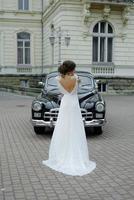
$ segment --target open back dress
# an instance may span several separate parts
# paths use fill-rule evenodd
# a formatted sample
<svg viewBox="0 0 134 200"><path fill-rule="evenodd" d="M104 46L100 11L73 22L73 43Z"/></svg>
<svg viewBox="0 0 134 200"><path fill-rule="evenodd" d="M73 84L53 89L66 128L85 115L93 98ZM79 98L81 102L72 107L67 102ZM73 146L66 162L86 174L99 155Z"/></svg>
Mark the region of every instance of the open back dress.
<svg viewBox="0 0 134 200"><path fill-rule="evenodd" d="M79 103L77 91L78 87L78 77L76 73L75 75L76 81L73 89L70 93L63 87L59 80L60 80L60 76L57 76L56 78L59 90L63 95L59 109L58 117L54 129L49 148L49 156L48 160L43 160L42 163L52 169L65 174L75 176L82 176L91 172L96 168L96 163L90 160L89 159L89 155L87 143L85 130Z"/></svg>

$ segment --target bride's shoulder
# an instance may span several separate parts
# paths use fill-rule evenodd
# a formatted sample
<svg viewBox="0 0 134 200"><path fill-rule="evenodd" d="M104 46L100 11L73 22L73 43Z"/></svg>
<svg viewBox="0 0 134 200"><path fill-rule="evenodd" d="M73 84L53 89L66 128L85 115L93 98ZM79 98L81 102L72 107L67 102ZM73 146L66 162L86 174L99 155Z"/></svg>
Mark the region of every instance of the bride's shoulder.
<svg viewBox="0 0 134 200"><path fill-rule="evenodd" d="M77 74L75 73L72 77L71 75L71 79L77 79L78 81L79 78ZM58 75L54 78L57 80L62 80L62 77L59 75Z"/></svg>

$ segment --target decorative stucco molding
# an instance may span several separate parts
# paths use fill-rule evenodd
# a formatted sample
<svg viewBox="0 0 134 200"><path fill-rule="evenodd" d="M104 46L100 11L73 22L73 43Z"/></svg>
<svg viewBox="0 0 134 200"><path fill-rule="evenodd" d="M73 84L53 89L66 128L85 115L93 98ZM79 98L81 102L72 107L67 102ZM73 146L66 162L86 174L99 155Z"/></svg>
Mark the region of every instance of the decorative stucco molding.
<svg viewBox="0 0 134 200"><path fill-rule="evenodd" d="M88 23L91 16L91 11L90 10L91 4L89 3L84 3L83 10L83 20L84 24L87 24Z"/></svg>
<svg viewBox="0 0 134 200"><path fill-rule="evenodd" d="M49 5L52 5L54 2L54 0L49 0Z"/></svg>
<svg viewBox="0 0 134 200"><path fill-rule="evenodd" d="M130 6L126 6L128 7L125 7L122 13L122 20L124 25L126 25L128 21L130 18L130 8L131 10Z"/></svg>
<svg viewBox="0 0 134 200"><path fill-rule="evenodd" d="M60 0L49 0L49 5L51 5L58 2Z"/></svg>
<svg viewBox="0 0 134 200"><path fill-rule="evenodd" d="M85 39L90 36L90 34L88 30L86 33L86 31L82 33L83 40L84 39Z"/></svg>
<svg viewBox="0 0 134 200"><path fill-rule="evenodd" d="M114 36L116 37L114 38L118 38L122 39L123 43L127 37L127 35L126 31L122 29L122 31Z"/></svg>
<svg viewBox="0 0 134 200"><path fill-rule="evenodd" d="M105 5L103 11L103 19L107 20L107 19L110 15L111 10L110 5Z"/></svg>

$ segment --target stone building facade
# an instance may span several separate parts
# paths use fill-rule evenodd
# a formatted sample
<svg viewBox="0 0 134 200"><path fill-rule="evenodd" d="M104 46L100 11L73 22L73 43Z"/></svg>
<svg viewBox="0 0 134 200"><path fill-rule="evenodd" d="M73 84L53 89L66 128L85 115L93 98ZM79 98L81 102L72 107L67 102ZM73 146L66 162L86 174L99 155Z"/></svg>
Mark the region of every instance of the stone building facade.
<svg viewBox="0 0 134 200"><path fill-rule="evenodd" d="M5 81L3 77L16 76L20 80L20 84L28 85L29 77L30 75L34 77L57 69L57 67L63 60L70 59L76 62L78 70L90 71L96 78L101 80L99 87L100 91L119 90L134 90L134 33L134 5L133 0L37 0L0 0L0 79L1 79L0 83ZM71 39L69 45L66 45L65 38L69 35ZM50 36L53 36L54 41L54 45L50 45Z"/></svg>

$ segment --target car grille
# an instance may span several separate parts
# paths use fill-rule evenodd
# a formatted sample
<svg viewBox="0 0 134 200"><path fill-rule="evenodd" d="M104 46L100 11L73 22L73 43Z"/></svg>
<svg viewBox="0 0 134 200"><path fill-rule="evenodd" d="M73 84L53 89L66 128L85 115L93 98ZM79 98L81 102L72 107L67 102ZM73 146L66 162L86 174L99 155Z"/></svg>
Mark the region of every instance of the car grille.
<svg viewBox="0 0 134 200"><path fill-rule="evenodd" d="M53 110L52 108L49 112L45 112L44 115L44 120L46 121L50 121L50 120L52 117L53 121L56 121L58 116L59 108L54 108Z"/></svg>
<svg viewBox="0 0 134 200"><path fill-rule="evenodd" d="M50 119L53 119L53 121L57 121L58 114L59 110L59 108L56 108L52 109L48 112L44 112L44 120L46 121L50 121ZM82 109L81 107L81 112L82 116L84 119L89 121L93 119L93 115L92 112L88 112L86 109Z"/></svg>
<svg viewBox="0 0 134 200"><path fill-rule="evenodd" d="M89 112L85 109L83 109L81 108L82 117L86 119L84 120L92 120L93 118L93 113L91 112Z"/></svg>

